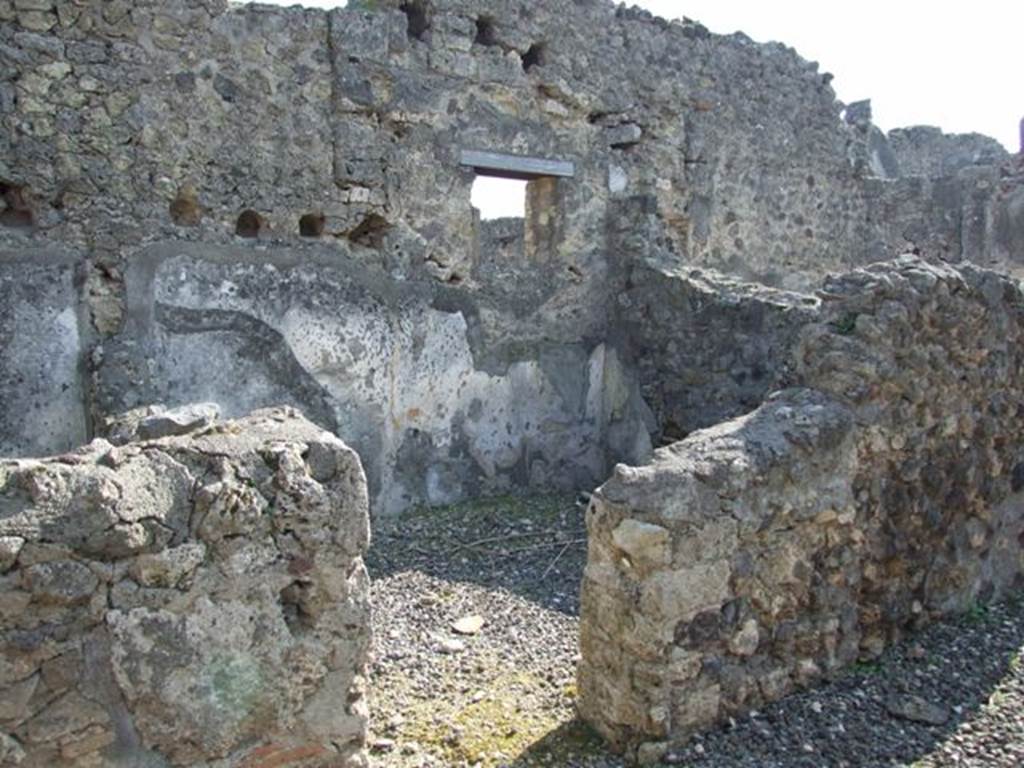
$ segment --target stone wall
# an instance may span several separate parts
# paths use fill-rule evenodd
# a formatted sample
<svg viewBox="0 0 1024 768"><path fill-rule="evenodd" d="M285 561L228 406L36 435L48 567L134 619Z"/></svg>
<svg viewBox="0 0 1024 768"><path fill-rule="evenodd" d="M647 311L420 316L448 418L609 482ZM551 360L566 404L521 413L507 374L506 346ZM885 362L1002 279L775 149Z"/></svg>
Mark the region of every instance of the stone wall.
<svg viewBox="0 0 1024 768"><path fill-rule="evenodd" d="M516 217L481 220L478 225L478 247L480 255L480 270L492 269L497 271L512 265L521 264L525 258L524 230L525 224L524 219Z"/></svg>
<svg viewBox="0 0 1024 768"><path fill-rule="evenodd" d="M780 44L758 45L741 34L718 36L692 21L671 22L607 2L497 0L374 1L328 11L184 0L84 4L73 0L0 0L0 270L21 282L3 325L40 323L47 341L21 341L0 347L0 401L28 405L0 421L0 450L10 455L60 451L102 432L106 421L124 408L156 401L172 405L215 399L228 416L289 402L361 451L377 509L386 514L414 502L439 502L520 485L593 486L616 461L640 461L654 431L615 304L632 267L654 259L669 271L697 267L787 290L812 290L825 272L886 258L913 246L928 256L1014 265L1024 231L1019 178L1001 177L997 165L973 165L941 179L884 177L860 156L866 141L886 142L862 110L844 123L827 74ZM469 201L476 172L460 163L464 149L570 162L573 177L534 179L520 247L493 248ZM761 393L760 385L699 386L683 398L715 419L749 407ZM60 252L60 290L47 270L21 266ZM701 361L731 354L724 348L699 350ZM927 152L960 145L947 136ZM482 423L477 402L493 406Z"/></svg>
<svg viewBox="0 0 1024 768"><path fill-rule="evenodd" d="M114 446L102 440L52 459L0 462L0 764L23 766L202 766L247 765L362 766L367 717L364 686L369 642L369 585L362 558L368 544L367 491L359 459L344 444L285 408L209 426L194 434Z"/></svg>
<svg viewBox="0 0 1024 768"><path fill-rule="evenodd" d="M791 293L737 280L710 270L663 267L648 263L633 265L624 290L616 304L622 320L618 330L623 333L641 384L641 394L656 416L661 441L671 442L693 432L755 409L769 392L787 385L794 377L788 354L800 329L818 315L819 299L809 295Z"/></svg>
<svg viewBox="0 0 1024 768"><path fill-rule="evenodd" d="M1018 283L991 271L937 267L911 257L828 280L819 316L802 329L789 354L795 380L810 387L775 393L755 412L700 432L657 452L651 465L638 468L621 466L595 495L588 513L590 547L582 595L580 711L618 748L641 760L653 759L707 725L813 683L859 658L874 656L909 629L988 601L1020 583L1024 567L1024 351L1024 296Z"/></svg>
<svg viewBox="0 0 1024 768"><path fill-rule="evenodd" d="M978 224L974 241L985 238L995 243L989 256L991 265L1010 264L1010 272L1019 278L1023 276L1024 250L1024 159L1024 154L1018 154L1014 164L1000 174L1000 178L992 184L994 195L980 206L980 212L974 217Z"/></svg>
<svg viewBox="0 0 1024 768"><path fill-rule="evenodd" d="M231 418L271 403L292 404L317 423L345 437L364 459L375 511L386 515L418 502L437 504L526 485L573 490L596 485L616 460L643 461L649 453L648 431L654 428L632 377L611 348L597 340L571 338L528 341L530 330L508 324L499 306L505 297L480 292L471 305L450 285L403 283L347 254L321 255L307 250L278 248L255 264L248 249L183 244L156 246L139 253L125 276L126 309L125 332L97 347L102 357L90 360L92 401L98 419L152 402L213 401ZM514 297L529 324L545 300L544 293Z"/></svg>
<svg viewBox="0 0 1024 768"><path fill-rule="evenodd" d="M857 423L858 470L854 480L862 529L873 548L864 569L860 600L876 612L865 621L862 647L874 653L920 613L926 618L964 610L975 600L986 601L1012 581L1020 569L1021 506L1016 494L1024 488L1024 385L1024 295L1018 280L968 265L958 269L932 265L909 257L827 280L824 322L807 327L795 354L801 382L839 398L851 408Z"/></svg>
<svg viewBox="0 0 1024 768"><path fill-rule="evenodd" d="M595 495L588 513L589 550L581 604L580 712L615 748L642 762L652 762L695 731L727 715L789 692L800 674L806 683L823 671L856 657L858 643L848 635L856 626L856 583L831 585L828 577L842 575L844 547L850 549L855 530L851 473L855 455L847 410L808 390L790 390L752 414L700 433L656 453L653 463L641 468L620 467Z"/></svg>
<svg viewBox="0 0 1024 768"><path fill-rule="evenodd" d="M756 45L741 35L715 36L696 23L672 23L606 3L445 0L431 4L383 0L328 12L190 0L134 2L130 7L82 6L69 0L33 0L31 9L7 0L0 7L5 72L0 177L25 199L38 233L70 243L90 244L97 261L119 261L126 246L167 237L229 241L239 230L240 214L251 212L241 232L265 238L295 238L305 215L311 231L368 244L402 272L468 279L474 263L469 195L474 174L457 163L461 148L565 158L576 163L576 178L563 185L569 225L557 260L584 270L597 255L608 196L654 193L683 255L724 265L778 257L736 244L738 239L789 247L785 255L811 269L825 257L802 231L818 228L823 239L851 180L844 153L846 135L828 78L783 45ZM779 215L786 209L801 211L803 222ZM772 222L756 239L750 228Z"/></svg>
<svg viewBox="0 0 1024 768"><path fill-rule="evenodd" d="M1020 240L1024 231L1024 218L1007 206L1007 198L1014 196L1021 182L1014 170L1021 160L1012 158L996 140L977 134L945 134L937 128L924 126L893 130L885 134L872 124L870 100L848 105L843 114L851 135L847 153L859 180L860 209L853 221L859 263L887 260L898 254L913 252L934 259L955 263L966 261L1019 272L1021 261Z"/></svg>
<svg viewBox="0 0 1024 768"><path fill-rule="evenodd" d="M999 166L1009 160L1008 152L999 142L989 137L978 134L944 134L939 128L928 126L916 126L909 128L896 129L887 133L887 140L897 161L900 176L934 178L954 176L959 170L976 165Z"/></svg>

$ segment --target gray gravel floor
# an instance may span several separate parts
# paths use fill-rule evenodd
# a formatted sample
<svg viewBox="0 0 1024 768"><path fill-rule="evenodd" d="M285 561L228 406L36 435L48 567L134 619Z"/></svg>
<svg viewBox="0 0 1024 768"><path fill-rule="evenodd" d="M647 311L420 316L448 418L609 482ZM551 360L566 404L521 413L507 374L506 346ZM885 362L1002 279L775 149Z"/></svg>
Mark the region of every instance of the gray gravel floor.
<svg viewBox="0 0 1024 768"><path fill-rule="evenodd" d="M574 717L578 590L585 557L583 510L570 498L501 499L409 514L377 533L368 561L373 580L375 652L371 686L373 760L379 768L546 766L573 768L620 768L624 763L603 750L600 740ZM849 766L1024 766L1024 597L978 610L957 621L933 626L886 653L878 662L860 665L823 687L799 694L695 739L686 750L670 757L670 764L691 766L798 767ZM943 725L925 725L890 715L892 700L913 695L947 710L950 719Z"/></svg>

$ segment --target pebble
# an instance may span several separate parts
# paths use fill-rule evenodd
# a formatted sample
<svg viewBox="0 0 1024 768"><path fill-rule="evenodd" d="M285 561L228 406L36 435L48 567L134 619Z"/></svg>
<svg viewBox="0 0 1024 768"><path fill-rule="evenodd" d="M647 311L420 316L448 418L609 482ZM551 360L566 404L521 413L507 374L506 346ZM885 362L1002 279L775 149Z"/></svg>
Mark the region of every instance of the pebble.
<svg viewBox="0 0 1024 768"><path fill-rule="evenodd" d="M464 617L453 623L452 628L456 633L463 635L475 635L480 632L485 622L484 617L477 615L473 615Z"/></svg>
<svg viewBox="0 0 1024 768"><path fill-rule="evenodd" d="M444 638L439 642L440 652L448 654L455 654L460 653L465 650L466 647L464 642L456 639Z"/></svg>
<svg viewBox="0 0 1024 768"><path fill-rule="evenodd" d="M890 715L911 721L931 725L943 725L949 720L950 714L949 708L943 705L928 701L921 696L911 695L893 695L886 702L886 708Z"/></svg>

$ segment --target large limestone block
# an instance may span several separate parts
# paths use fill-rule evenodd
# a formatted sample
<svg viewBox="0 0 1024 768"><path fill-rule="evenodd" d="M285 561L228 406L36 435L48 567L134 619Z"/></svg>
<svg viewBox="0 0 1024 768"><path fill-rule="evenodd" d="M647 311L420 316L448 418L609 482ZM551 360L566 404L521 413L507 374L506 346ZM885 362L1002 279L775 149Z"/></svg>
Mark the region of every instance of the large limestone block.
<svg viewBox="0 0 1024 768"><path fill-rule="evenodd" d="M369 581L361 558L369 543L366 480L355 452L290 409L276 409L231 422L200 423L195 433L115 446L101 440L56 460L17 460L0 464L0 731L0 756L25 766L210 766L243 765L363 766L367 716L364 690L369 640Z"/></svg>

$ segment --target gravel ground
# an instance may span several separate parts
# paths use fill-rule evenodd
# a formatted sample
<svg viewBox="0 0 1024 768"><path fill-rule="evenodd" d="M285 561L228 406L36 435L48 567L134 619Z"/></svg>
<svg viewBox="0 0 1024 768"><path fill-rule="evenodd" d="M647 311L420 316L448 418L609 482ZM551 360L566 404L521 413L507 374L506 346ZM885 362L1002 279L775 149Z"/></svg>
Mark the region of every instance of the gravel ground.
<svg viewBox="0 0 1024 768"><path fill-rule="evenodd" d="M603 750L600 740L575 718L578 592L586 552L583 510L570 498L500 499L413 513L376 532L368 563L373 581L375 649L371 688L371 753L377 768L552 766L571 768L621 768L623 762ZM688 766L802 767L845 766L1024 766L1024 595L1000 605L975 610L958 621L934 626L889 651L877 662L859 665L826 686L794 696L698 738L668 762ZM896 713L948 720L930 726Z"/></svg>

